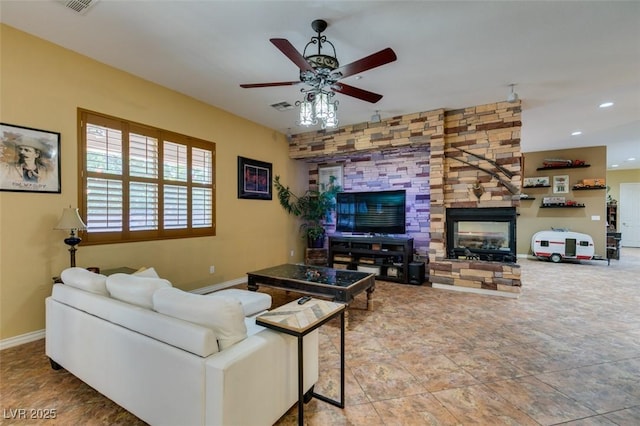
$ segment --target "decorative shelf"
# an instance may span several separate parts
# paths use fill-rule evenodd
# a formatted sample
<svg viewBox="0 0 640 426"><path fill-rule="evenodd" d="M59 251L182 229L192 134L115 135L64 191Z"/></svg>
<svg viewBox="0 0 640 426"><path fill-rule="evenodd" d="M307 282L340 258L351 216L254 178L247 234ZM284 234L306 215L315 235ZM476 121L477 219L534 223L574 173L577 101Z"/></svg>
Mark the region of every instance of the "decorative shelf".
<svg viewBox="0 0 640 426"><path fill-rule="evenodd" d="M533 200L537 199L534 197L523 197L525 198L520 198L520 201L525 201Z"/></svg>
<svg viewBox="0 0 640 426"><path fill-rule="evenodd" d="M585 165L569 166L560 166L544 167L540 167L535 170L541 171L539 170L548 170L567 169L582 168L586 168L592 166L589 164L583 164Z"/></svg>
<svg viewBox="0 0 640 426"><path fill-rule="evenodd" d="M537 185L533 186L523 186L522 188L534 189L537 188L548 188L552 186L550 185Z"/></svg>
<svg viewBox="0 0 640 426"><path fill-rule="evenodd" d="M584 208L587 206L583 205L541 205L540 208Z"/></svg>
<svg viewBox="0 0 640 426"><path fill-rule="evenodd" d="M577 187L572 187L573 192L574 191L583 190L602 190L606 189L606 185L605 187L581 187L575 188Z"/></svg>

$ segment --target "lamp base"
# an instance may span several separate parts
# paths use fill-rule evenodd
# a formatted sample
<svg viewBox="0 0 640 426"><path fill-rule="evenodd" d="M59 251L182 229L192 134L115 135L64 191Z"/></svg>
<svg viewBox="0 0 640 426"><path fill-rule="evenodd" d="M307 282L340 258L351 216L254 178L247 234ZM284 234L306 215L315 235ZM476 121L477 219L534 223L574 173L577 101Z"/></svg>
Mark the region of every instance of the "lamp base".
<svg viewBox="0 0 640 426"><path fill-rule="evenodd" d="M69 250L70 254L70 264L71 268L76 266L75 254L77 250L75 246L79 244L82 240L79 237L75 236L72 232L72 235L65 239L64 238L64 243L70 246Z"/></svg>

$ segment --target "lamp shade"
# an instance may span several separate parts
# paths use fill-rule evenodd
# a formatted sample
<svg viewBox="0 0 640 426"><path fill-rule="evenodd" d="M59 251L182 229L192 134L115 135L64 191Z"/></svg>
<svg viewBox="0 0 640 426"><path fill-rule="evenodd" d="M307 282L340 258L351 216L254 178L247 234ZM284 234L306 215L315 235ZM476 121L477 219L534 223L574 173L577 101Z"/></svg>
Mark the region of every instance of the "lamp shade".
<svg viewBox="0 0 640 426"><path fill-rule="evenodd" d="M68 208L64 208L62 215L58 223L54 229L61 230L86 230L87 228L85 224L80 217L78 209L70 207Z"/></svg>

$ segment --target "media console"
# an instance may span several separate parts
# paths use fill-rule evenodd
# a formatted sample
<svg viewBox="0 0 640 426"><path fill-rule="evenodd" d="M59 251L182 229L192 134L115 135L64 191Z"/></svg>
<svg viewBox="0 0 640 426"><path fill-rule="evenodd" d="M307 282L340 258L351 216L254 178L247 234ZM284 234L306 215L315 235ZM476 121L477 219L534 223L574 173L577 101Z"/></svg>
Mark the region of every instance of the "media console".
<svg viewBox="0 0 640 426"><path fill-rule="evenodd" d="M328 264L335 269L341 269L358 270L364 272L374 273L376 278L388 281L410 283L410 273L409 266L413 258L413 238L404 237L350 236L329 236L329 245Z"/></svg>

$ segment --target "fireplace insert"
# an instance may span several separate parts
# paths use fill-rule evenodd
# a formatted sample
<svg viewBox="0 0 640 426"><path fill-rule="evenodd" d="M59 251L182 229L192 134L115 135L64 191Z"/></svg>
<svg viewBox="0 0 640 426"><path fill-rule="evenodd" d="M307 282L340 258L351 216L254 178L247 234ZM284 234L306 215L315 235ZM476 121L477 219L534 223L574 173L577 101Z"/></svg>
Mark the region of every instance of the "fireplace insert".
<svg viewBox="0 0 640 426"><path fill-rule="evenodd" d="M450 208L446 210L446 240L448 257L454 259L465 259L504 262L516 262L516 210L512 207L504 208Z"/></svg>

